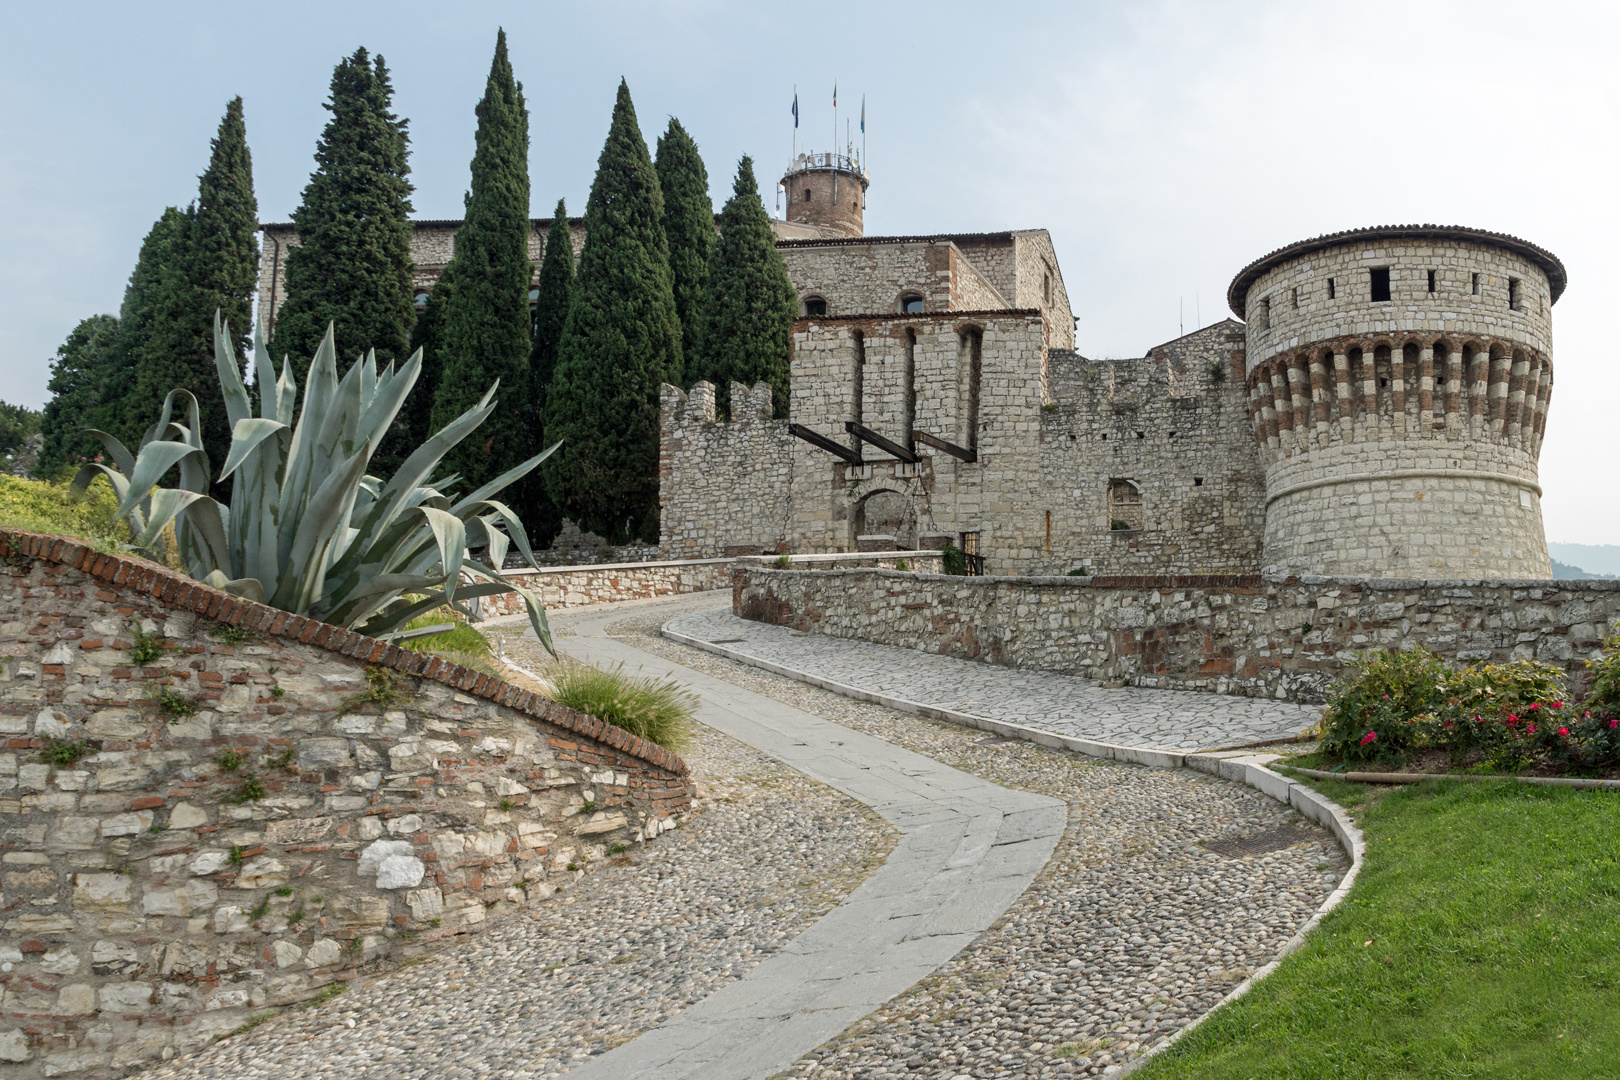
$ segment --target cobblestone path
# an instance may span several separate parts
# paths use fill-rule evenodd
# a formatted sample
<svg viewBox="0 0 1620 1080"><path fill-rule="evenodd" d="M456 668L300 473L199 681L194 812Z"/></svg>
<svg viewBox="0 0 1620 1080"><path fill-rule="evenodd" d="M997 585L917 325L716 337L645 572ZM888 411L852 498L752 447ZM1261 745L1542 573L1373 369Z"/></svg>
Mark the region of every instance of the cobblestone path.
<svg viewBox="0 0 1620 1080"><path fill-rule="evenodd" d="M783 627L744 620L730 614L729 598L716 598L719 609L687 613L671 620L667 629L703 642L718 643L721 654L745 661L759 660L831 681L904 700L1071 736L1127 745L1182 751L1206 750L1291 738L1318 721L1321 706L1185 691L1132 688L1105 689L1092 680L1041 671L1023 670L820 634L805 634Z"/></svg>

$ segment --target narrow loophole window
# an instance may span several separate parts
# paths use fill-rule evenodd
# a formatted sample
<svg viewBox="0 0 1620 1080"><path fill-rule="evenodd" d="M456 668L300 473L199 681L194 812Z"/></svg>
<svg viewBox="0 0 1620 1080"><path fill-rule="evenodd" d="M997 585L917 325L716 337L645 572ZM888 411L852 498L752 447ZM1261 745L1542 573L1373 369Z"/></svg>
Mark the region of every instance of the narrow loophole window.
<svg viewBox="0 0 1620 1080"><path fill-rule="evenodd" d="M1428 287L1428 292L1432 294L1437 292L1437 272L1434 270L1429 270L1427 275Z"/></svg>
<svg viewBox="0 0 1620 1080"><path fill-rule="evenodd" d="M1481 294L1480 274L1476 272L1471 274L1471 293L1476 296Z"/></svg>
<svg viewBox="0 0 1620 1080"><path fill-rule="evenodd" d="M1336 299L1336 279L1330 277L1327 282L1328 290L1329 299Z"/></svg>
<svg viewBox="0 0 1620 1080"><path fill-rule="evenodd" d="M1375 268L1370 270L1370 299L1374 302L1390 301L1391 297L1390 268Z"/></svg>
<svg viewBox="0 0 1620 1080"><path fill-rule="evenodd" d="M1520 280L1515 278L1510 278L1508 284L1509 305L1512 310L1520 310L1522 306Z"/></svg>

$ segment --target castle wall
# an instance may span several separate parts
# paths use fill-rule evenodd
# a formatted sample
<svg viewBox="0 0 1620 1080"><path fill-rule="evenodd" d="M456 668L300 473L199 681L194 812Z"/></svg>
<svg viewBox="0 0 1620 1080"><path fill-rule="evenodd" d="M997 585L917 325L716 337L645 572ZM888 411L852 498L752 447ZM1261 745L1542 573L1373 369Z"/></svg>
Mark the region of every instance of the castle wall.
<svg viewBox="0 0 1620 1080"><path fill-rule="evenodd" d="M1522 254L1480 242L1395 236L1334 245L1283 262L1259 275L1248 289L1248 378L1253 441L1266 469L1268 503L1264 563L1281 571L1378 576L1531 578L1551 576L1541 518L1537 465L1553 380L1550 316L1552 288L1544 269ZM1374 270L1387 270L1390 300L1372 300Z"/></svg>
<svg viewBox="0 0 1620 1080"><path fill-rule="evenodd" d="M1143 359L1093 361L1055 350L1051 364L1052 408L1042 414L1041 459L1044 491L1053 514L1051 549L1041 572L1062 573L1075 569L1097 574L1194 574L1259 572L1264 518L1264 475L1250 436L1247 396L1242 380L1244 337L1242 325L1230 319L1155 349ZM1121 481L1136 489L1141 501L1127 509L1110 506L1110 491ZM1115 530L1110 525L1123 517L1135 528Z"/></svg>
<svg viewBox="0 0 1620 1080"><path fill-rule="evenodd" d="M830 316L899 312L901 296L914 293L923 299L925 311L1002 309L1010 306L985 277L950 241L881 242L868 243L790 243L777 245L801 301L812 295L826 299Z"/></svg>
<svg viewBox="0 0 1620 1080"><path fill-rule="evenodd" d="M688 393L666 383L661 388L660 467L660 548L667 559L715 558L729 545L756 544L771 552L789 536L789 495L793 448L786 422L772 419L772 390L762 381L751 389L738 382L731 385L731 422L716 422L714 385L701 380Z"/></svg>
<svg viewBox="0 0 1620 1080"><path fill-rule="evenodd" d="M733 610L744 618L943 655L1156 687L1317 701L1365 650L1422 648L1455 663L1536 658L1566 671L1573 689L1584 685L1586 660L1598 656L1605 635L1620 629L1620 581L1267 579L1255 576L1098 578L1036 577L967 578L872 569L804 571L739 565Z"/></svg>
<svg viewBox="0 0 1620 1080"><path fill-rule="evenodd" d="M1049 348L1074 349L1074 322L1055 251L1049 234L1044 229L1014 232L1014 250L1017 273L1017 287L1009 298L1015 307L1038 309L1044 317Z"/></svg>
<svg viewBox="0 0 1620 1080"><path fill-rule="evenodd" d="M377 972L421 953L432 939L470 932L568 889L615 844L651 840L692 804L686 766L670 751L484 675L335 627L232 597L144 560L99 553L71 541L9 531L0 536L0 775L4 910L0 938L0 1054L8 1076L110 1076L232 1031L257 1010L308 999L326 985ZM136 627L167 649L161 656L136 656ZM79 744L77 760L44 760L51 745Z"/></svg>

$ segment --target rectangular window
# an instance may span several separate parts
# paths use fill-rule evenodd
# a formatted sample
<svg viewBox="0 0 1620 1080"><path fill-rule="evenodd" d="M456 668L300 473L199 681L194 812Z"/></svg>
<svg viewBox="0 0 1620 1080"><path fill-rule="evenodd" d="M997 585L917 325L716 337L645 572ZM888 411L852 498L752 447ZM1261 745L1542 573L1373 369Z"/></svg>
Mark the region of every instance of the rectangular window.
<svg viewBox="0 0 1620 1080"><path fill-rule="evenodd" d="M1480 274L1476 272L1471 275L1471 291L1472 295L1480 295L1481 291L1480 280Z"/></svg>
<svg viewBox="0 0 1620 1080"><path fill-rule="evenodd" d="M1271 326L1271 302L1270 298L1265 298L1261 300L1259 312L1259 319L1260 329L1265 330L1269 330Z"/></svg>
<svg viewBox="0 0 1620 1080"><path fill-rule="evenodd" d="M1509 305L1512 310L1521 310L1522 304L1520 285L1520 280L1515 278L1510 278L1508 283Z"/></svg>
<svg viewBox="0 0 1620 1080"><path fill-rule="evenodd" d="M1370 270L1370 299L1374 302L1387 301L1391 300L1390 277L1390 268L1374 268Z"/></svg>
<svg viewBox="0 0 1620 1080"><path fill-rule="evenodd" d="M1292 289L1292 304L1293 308L1298 309L1299 305L1299 289L1296 287Z"/></svg>
<svg viewBox="0 0 1620 1080"><path fill-rule="evenodd" d="M1434 270L1428 270L1428 292L1432 294L1437 291L1437 272Z"/></svg>
<svg viewBox="0 0 1620 1080"><path fill-rule="evenodd" d="M1328 294L1330 299L1336 299L1336 279L1330 277L1327 282L1328 286Z"/></svg>

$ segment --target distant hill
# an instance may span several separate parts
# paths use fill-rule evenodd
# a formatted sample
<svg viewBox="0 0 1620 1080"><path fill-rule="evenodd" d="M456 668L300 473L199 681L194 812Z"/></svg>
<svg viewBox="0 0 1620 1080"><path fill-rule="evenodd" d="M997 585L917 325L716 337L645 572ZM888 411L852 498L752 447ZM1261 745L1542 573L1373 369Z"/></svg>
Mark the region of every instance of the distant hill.
<svg viewBox="0 0 1620 1080"><path fill-rule="evenodd" d="M1551 559L1552 575L1555 580L1602 579L1614 579L1617 575L1590 573L1579 567L1567 564L1556 559Z"/></svg>
<svg viewBox="0 0 1620 1080"><path fill-rule="evenodd" d="M1595 545L1564 543L1549 543L1548 547L1551 558L1566 565L1570 568L1578 568L1593 577L1620 577L1620 545ZM1555 577L1580 576L1559 574L1555 566Z"/></svg>

